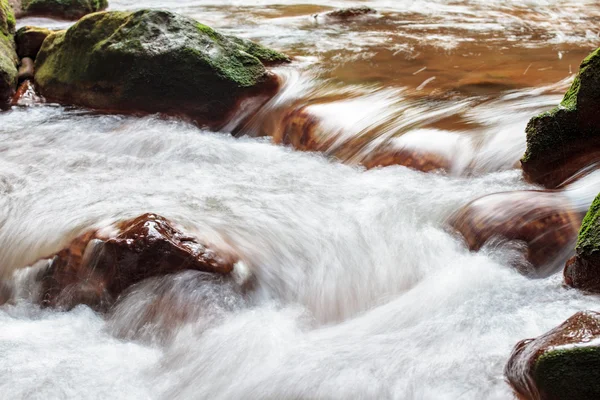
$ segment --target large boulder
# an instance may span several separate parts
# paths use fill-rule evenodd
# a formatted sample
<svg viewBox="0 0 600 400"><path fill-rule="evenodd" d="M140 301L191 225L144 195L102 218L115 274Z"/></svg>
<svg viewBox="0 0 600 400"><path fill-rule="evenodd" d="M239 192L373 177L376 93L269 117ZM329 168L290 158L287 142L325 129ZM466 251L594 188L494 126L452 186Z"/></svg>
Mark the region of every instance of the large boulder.
<svg viewBox="0 0 600 400"><path fill-rule="evenodd" d="M17 83L17 71L18 59L15 50L15 45L13 37L15 30L15 19L12 7L7 0L0 0L0 107L5 106L8 102L16 89Z"/></svg>
<svg viewBox="0 0 600 400"><path fill-rule="evenodd" d="M70 20L76 20L88 14L104 10L108 7L108 0L22 0L20 6L22 15L52 17Z"/></svg>
<svg viewBox="0 0 600 400"><path fill-rule="evenodd" d="M600 160L600 114L598 110L600 106L600 47L583 60L578 74L559 106L552 110L532 118L527 125L527 149L522 161L522 166L526 177L530 180L552 188L558 185L580 170Z"/></svg>
<svg viewBox="0 0 600 400"><path fill-rule="evenodd" d="M469 248L474 251L478 251L487 244L495 240L504 240L517 241L525 244L525 263L515 259L515 265L521 272L534 277L542 277L552 274L563 265L577 236L581 219L580 215L571 205L567 199L554 192L530 191L517 191L515 192L499 193L485 196L469 203L452 216L450 223L453 228L463 236Z"/></svg>
<svg viewBox="0 0 600 400"><path fill-rule="evenodd" d="M525 400L587 400L600 398L600 323L600 313L588 311L577 313L561 325L538 338L524 340L517 344L505 368L505 374L508 381L520 399Z"/></svg>
<svg viewBox="0 0 600 400"><path fill-rule="evenodd" d="M258 107L277 91L279 82L275 75L266 70L265 64L290 61L285 55L246 40L228 37L192 19L169 12L156 10L142 10L135 12L104 12L87 15L66 31L54 33L46 38L36 59L35 81L41 94L50 100L104 110L154 113L159 112L189 117L201 124L216 128L224 124L245 99L253 98L245 103L245 107Z"/></svg>
<svg viewBox="0 0 600 400"><path fill-rule="evenodd" d="M589 291L600 293L600 195L597 196L583 221L577 242L576 251L577 255L568 261L564 271L565 283L572 287Z"/></svg>
<svg viewBox="0 0 600 400"><path fill-rule="evenodd" d="M52 31L46 28L43 28L31 26L24 26L17 31L15 35L15 40L17 48L17 53L20 58L28 57L29 58L35 59L46 37L50 35Z"/></svg>
<svg viewBox="0 0 600 400"><path fill-rule="evenodd" d="M232 271L235 259L232 255L218 252L202 243L193 236L183 231L164 218L153 214L145 214L137 218L125 221L107 229L89 231L79 236L67 247L48 259L48 264L40 270L38 280L42 282L38 300L45 306L69 309L79 304L85 304L99 311L106 311L124 290L145 279L187 270L200 271L224 275Z"/></svg>

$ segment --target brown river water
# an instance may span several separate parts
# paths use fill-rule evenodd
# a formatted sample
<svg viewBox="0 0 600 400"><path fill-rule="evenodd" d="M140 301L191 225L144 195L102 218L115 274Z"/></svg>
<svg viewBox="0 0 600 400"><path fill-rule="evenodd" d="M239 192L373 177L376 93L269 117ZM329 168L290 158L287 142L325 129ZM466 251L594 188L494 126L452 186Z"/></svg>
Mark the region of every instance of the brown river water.
<svg viewBox="0 0 600 400"><path fill-rule="evenodd" d="M112 0L110 9L164 8L187 15L226 33L246 37L290 54L295 62L274 70L282 78L282 91L243 124L233 121L218 132L208 132L178 119L101 114L55 104L15 107L0 116L0 278L14 277L19 299L0 308L0 398L17 399L505 399L513 397L502 371L513 346L521 339L538 336L582 309L600 310L598 298L563 288L560 272L532 280L510 267L519 255L515 244L495 241L472 253L448 227L449 218L462 206L485 195L541 188L524 181L518 163L525 149L525 125L531 117L558 104L577 71L580 61L600 44L600 2L581 0L360 1L290 0ZM197 288L193 272L148 281L124 299L108 318L82 306L65 313L40 308L28 302L28 265L60 248L83 229L147 212L157 212L243 254L238 269L255 277L253 294L245 299L225 285ZM434 155L446 171L423 172L401 166L366 169L373 155L390 148ZM549 195L577 214L586 210L600 189L600 172L595 171ZM185 324L170 326L168 317L145 321L140 316L159 288L195 310ZM379 13L342 23L321 15L335 8L364 5L374 7ZM66 28L66 22L30 17L17 23Z"/></svg>

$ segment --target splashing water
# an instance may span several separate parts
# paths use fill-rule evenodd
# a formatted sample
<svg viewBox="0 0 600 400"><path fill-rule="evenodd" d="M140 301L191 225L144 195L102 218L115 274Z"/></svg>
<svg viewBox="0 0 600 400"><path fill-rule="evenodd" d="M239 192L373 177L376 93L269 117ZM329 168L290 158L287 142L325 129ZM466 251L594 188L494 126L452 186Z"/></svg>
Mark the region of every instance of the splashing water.
<svg viewBox="0 0 600 400"><path fill-rule="evenodd" d="M20 300L0 307L0 393L11 399L39 398L258 399L286 398L503 399L512 396L501 372L511 350L518 340L543 333L579 310L597 309L598 298L563 288L560 273L545 279L530 280L509 267L516 254L511 246L489 246L474 254L447 227L447 218L463 205L486 194L538 188L523 181L517 165L525 145L524 127L531 116L558 103L584 55L600 43L597 2L517 1L373 1L368 4L381 12L374 18L342 24L324 23L316 13L363 3L348 1L214 1L202 0L155 2L111 1L111 10L158 6L193 16L228 33L254 38L297 57L293 65L277 70L285 82L281 92L244 126L228 126L237 138L223 132L211 133L174 119L99 114L55 105L16 107L0 116L0 280L15 274ZM154 211L237 250L254 284L250 296L243 296L231 284L190 272L149 280L133 287L110 315L103 317L82 306L66 313L37 308L28 301L28 265L61 249L83 229ZM361 156L384 144L444 154L452 163L449 173L424 173L399 166L368 170L356 165ZM321 152L302 152L274 143L289 110L301 110L315 117L326 140ZM595 171L561 189L576 210L585 211L600 188L600 175ZM25 19L19 24L62 24L43 19ZM351 146L351 155L334 159L344 145ZM200 290L194 282L212 281Z"/></svg>

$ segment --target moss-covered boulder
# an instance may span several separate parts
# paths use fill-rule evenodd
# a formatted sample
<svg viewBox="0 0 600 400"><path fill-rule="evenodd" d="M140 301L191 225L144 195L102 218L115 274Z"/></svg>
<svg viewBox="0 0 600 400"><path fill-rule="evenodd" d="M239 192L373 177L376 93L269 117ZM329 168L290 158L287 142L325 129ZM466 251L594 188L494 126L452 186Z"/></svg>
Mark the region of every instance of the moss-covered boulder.
<svg viewBox="0 0 600 400"><path fill-rule="evenodd" d="M251 97L255 100L248 107L260 105L276 92L279 85L277 77L265 69L265 64L289 60L286 56L246 40L227 37L192 19L169 12L156 10L142 10L135 12L109 12L95 13L83 18L66 31L54 33L46 38L36 59L35 83L42 95L50 100L110 111L157 112L187 116L209 127L219 127L236 110L242 101Z"/></svg>
<svg viewBox="0 0 600 400"><path fill-rule="evenodd" d="M17 71L18 59L15 50L15 46L13 37L15 29L15 17L11 6L7 0L0 0L0 107L5 106L15 91L17 83Z"/></svg>
<svg viewBox="0 0 600 400"><path fill-rule="evenodd" d="M600 292L600 193L593 203L583 221L577 242L576 251L577 255L568 261L564 271L565 283L572 287L593 292Z"/></svg>
<svg viewBox="0 0 600 400"><path fill-rule="evenodd" d="M583 60L580 70L571 87L565 95L560 105L554 109L532 118L527 125L527 150L521 161L524 172L527 178L533 182L540 183L548 187L555 187L583 168L600 159L600 85L600 47Z"/></svg>
<svg viewBox="0 0 600 400"><path fill-rule="evenodd" d="M104 10L108 7L108 0L22 0L21 5L23 15L33 15L60 18L70 20L76 20L88 14Z"/></svg>
<svg viewBox="0 0 600 400"><path fill-rule="evenodd" d="M600 314L591 311L577 313L558 327L535 339L524 340L517 344L505 368L505 374L508 381L520 399L535 400L587 400L600 398L600 323Z"/></svg>
<svg viewBox="0 0 600 400"><path fill-rule="evenodd" d="M15 35L15 40L17 48L17 53L20 58L28 57L34 59L35 59L46 37L50 35L52 31L46 28L43 28L31 26L24 26L17 31Z"/></svg>

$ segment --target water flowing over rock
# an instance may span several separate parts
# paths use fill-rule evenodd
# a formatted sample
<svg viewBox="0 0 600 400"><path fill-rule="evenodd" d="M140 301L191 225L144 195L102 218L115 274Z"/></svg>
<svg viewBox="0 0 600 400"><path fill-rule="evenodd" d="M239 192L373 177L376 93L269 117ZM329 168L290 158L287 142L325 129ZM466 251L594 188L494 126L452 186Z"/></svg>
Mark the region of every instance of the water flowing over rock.
<svg viewBox="0 0 600 400"><path fill-rule="evenodd" d="M221 126L236 109L242 101L250 97L261 99L257 107L275 93L279 85L277 77L266 70L264 64L289 61L286 56L249 41L225 36L192 19L166 11L143 10L135 12L112 12L96 13L85 17L66 31L54 33L45 40L36 60L35 82L42 95L56 101L104 110L152 113L157 112L187 116L198 122L215 128Z"/></svg>
<svg viewBox="0 0 600 400"><path fill-rule="evenodd" d="M546 276L555 272L565 260L565 256L576 237L580 221L579 213L574 210L566 199L555 193L538 191L521 191L488 195L470 203L457 212L451 219L451 226L463 236L471 250L478 251L491 240L496 239L525 242L527 249L525 255L531 266L520 264L515 266L528 275L537 276Z"/></svg>
<svg viewBox="0 0 600 400"><path fill-rule="evenodd" d="M15 40L17 48L17 53L20 58L28 57L34 59L35 59L46 37L53 33L49 29L31 26L24 26L17 31L15 35Z"/></svg>
<svg viewBox="0 0 600 400"><path fill-rule="evenodd" d="M213 325L227 313L245 308L247 305L242 286L237 283L230 275L226 275L187 270L177 274L151 278L130 287L123 293L122 298L113 308L108 316L108 323L110 332L121 339L165 343L177 333L177 327L187 323L195 322L205 329Z"/></svg>
<svg viewBox="0 0 600 400"><path fill-rule="evenodd" d="M20 84L20 85L13 97L11 101L11 106L32 106L35 104L40 104L46 101L36 93L34 86L30 80L27 80Z"/></svg>
<svg viewBox="0 0 600 400"><path fill-rule="evenodd" d="M370 7L366 6L357 7L345 8L332 11L325 13L324 15L326 18L340 20L347 20L355 18L367 16L376 14L377 12L376 10Z"/></svg>
<svg viewBox="0 0 600 400"><path fill-rule="evenodd" d="M418 149L414 149L404 148L396 149L389 147L379 149L368 157L362 164L367 168L385 167L395 165L401 165L424 172L441 171L449 171L451 167L451 161L440 154L423 152Z"/></svg>
<svg viewBox="0 0 600 400"><path fill-rule="evenodd" d="M600 335L600 314L591 311L577 313L558 327L535 339L529 339L519 342L516 346L505 369L505 376L521 400L586 400L600 398L600 348L598 339Z"/></svg>
<svg viewBox="0 0 600 400"><path fill-rule="evenodd" d="M598 162L600 158L600 114L598 110L600 106L600 48L583 60L580 70L571 87L565 95L560 105L554 109L531 119L527 127L527 149L522 161L522 166L526 177L533 182L539 183L551 188L557 186L581 169Z"/></svg>
<svg viewBox="0 0 600 400"><path fill-rule="evenodd" d="M108 0L22 0L20 3L21 12L23 15L52 17L70 20L76 20L88 14L104 10L108 7Z"/></svg>
<svg viewBox="0 0 600 400"><path fill-rule="evenodd" d="M15 19L12 7L7 0L0 0L0 107L4 105L8 102L15 91L17 83L17 71L18 59L15 50L15 45L13 37L15 29Z"/></svg>
<svg viewBox="0 0 600 400"><path fill-rule="evenodd" d="M229 255L223 255L202 244L195 238L176 228L165 218L152 214L145 214L137 218L121 222L115 226L116 230L107 235L102 231L90 231L76 238L69 246L50 258L48 267L39 273L42 284L40 299L43 305L68 309L78 304L85 304L99 311L107 310L121 293L129 287L147 278L174 273L185 270L191 270L222 274L227 274L233 270L234 258Z"/></svg>
<svg viewBox="0 0 600 400"><path fill-rule="evenodd" d="M576 249L577 255L568 261L564 271L565 283L570 286L576 288L598 293L600 290L600 194L595 200L592 205L583 221L579 235Z"/></svg>

